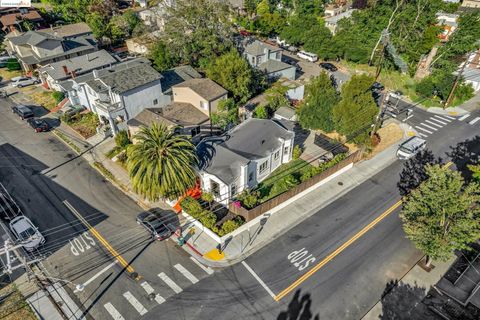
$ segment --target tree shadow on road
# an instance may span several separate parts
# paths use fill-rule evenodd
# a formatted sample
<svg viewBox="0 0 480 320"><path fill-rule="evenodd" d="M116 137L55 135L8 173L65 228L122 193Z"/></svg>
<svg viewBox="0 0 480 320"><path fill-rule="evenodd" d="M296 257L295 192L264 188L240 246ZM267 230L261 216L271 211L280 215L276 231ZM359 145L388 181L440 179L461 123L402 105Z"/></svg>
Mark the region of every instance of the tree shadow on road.
<svg viewBox="0 0 480 320"><path fill-rule="evenodd" d="M382 312L378 319L385 320L424 320L437 319L434 316L422 302L423 298L427 295L426 289L415 284L414 286L401 282L397 284L397 282L392 280L386 286L381 298Z"/></svg>
<svg viewBox="0 0 480 320"><path fill-rule="evenodd" d="M455 165L458 171L462 172L462 175L466 181L470 181L471 177L471 173L467 166L471 164L478 164L480 160L480 136L476 135L474 138L459 142L455 147L450 147L451 151L446 154L451 157L452 161Z"/></svg>
<svg viewBox="0 0 480 320"><path fill-rule="evenodd" d="M318 313L314 316L311 310L311 306L312 302L310 295L308 293L301 295L301 291L299 288L295 293L292 299L288 305L288 309L285 311L283 311L278 315L277 320L320 320Z"/></svg>

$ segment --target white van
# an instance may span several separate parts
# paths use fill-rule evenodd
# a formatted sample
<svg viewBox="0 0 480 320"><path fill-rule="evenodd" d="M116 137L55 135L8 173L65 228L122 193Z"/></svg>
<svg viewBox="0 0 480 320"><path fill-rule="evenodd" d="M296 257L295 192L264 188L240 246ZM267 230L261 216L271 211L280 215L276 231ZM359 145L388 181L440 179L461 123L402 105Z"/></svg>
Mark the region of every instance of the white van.
<svg viewBox="0 0 480 320"><path fill-rule="evenodd" d="M411 158L426 147L426 140L420 138L416 136L413 136L401 144L400 145L396 153L398 158L402 160L406 160Z"/></svg>
<svg viewBox="0 0 480 320"><path fill-rule="evenodd" d="M316 54L303 51L299 51L297 54L297 56L303 59L307 60L311 62L316 62L318 60L318 56Z"/></svg>

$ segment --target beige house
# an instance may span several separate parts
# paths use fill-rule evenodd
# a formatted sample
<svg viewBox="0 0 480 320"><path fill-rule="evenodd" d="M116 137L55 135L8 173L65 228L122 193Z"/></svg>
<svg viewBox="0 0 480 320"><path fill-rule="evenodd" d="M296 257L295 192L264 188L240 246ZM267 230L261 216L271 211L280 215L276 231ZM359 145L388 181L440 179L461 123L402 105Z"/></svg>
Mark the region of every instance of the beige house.
<svg viewBox="0 0 480 320"><path fill-rule="evenodd" d="M460 5L463 7L476 8L480 8L480 0L463 0L462 4Z"/></svg>
<svg viewBox="0 0 480 320"><path fill-rule="evenodd" d="M211 80L206 78L197 79L193 78L183 82L172 87L173 95L173 100L176 102L190 103L209 117L211 113L216 111L219 101L227 99L227 90Z"/></svg>

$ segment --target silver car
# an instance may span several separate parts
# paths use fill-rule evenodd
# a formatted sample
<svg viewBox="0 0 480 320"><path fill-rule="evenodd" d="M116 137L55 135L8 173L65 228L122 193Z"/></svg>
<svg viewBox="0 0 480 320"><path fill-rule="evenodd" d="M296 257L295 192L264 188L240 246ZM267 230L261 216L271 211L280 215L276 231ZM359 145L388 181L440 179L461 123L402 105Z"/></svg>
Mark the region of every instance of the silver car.
<svg viewBox="0 0 480 320"><path fill-rule="evenodd" d="M12 232L23 247L28 251L32 251L41 245L45 243L45 239L36 226L32 222L29 218L23 215L20 215L10 221L9 225Z"/></svg>
<svg viewBox="0 0 480 320"><path fill-rule="evenodd" d="M15 77L11 79L11 86L14 87L23 87L31 85L40 83L40 81L39 79L35 77L19 76L20 77Z"/></svg>

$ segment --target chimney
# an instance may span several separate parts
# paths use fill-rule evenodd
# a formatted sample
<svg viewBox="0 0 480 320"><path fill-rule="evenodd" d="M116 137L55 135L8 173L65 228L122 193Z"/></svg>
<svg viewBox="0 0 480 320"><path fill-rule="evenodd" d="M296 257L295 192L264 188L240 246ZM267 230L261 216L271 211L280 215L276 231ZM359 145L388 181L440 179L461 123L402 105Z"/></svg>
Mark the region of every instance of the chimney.
<svg viewBox="0 0 480 320"><path fill-rule="evenodd" d="M76 77L76 73L74 69L72 72L71 70L71 76L74 80Z"/></svg>
<svg viewBox="0 0 480 320"><path fill-rule="evenodd" d="M62 67L65 74L65 75L69 75L69 73L68 69L66 65L63 65Z"/></svg>
<svg viewBox="0 0 480 320"><path fill-rule="evenodd" d="M269 55L270 57L270 52L269 48L264 47L266 48L264 48L264 53L266 56L266 60L269 60L270 59Z"/></svg>

